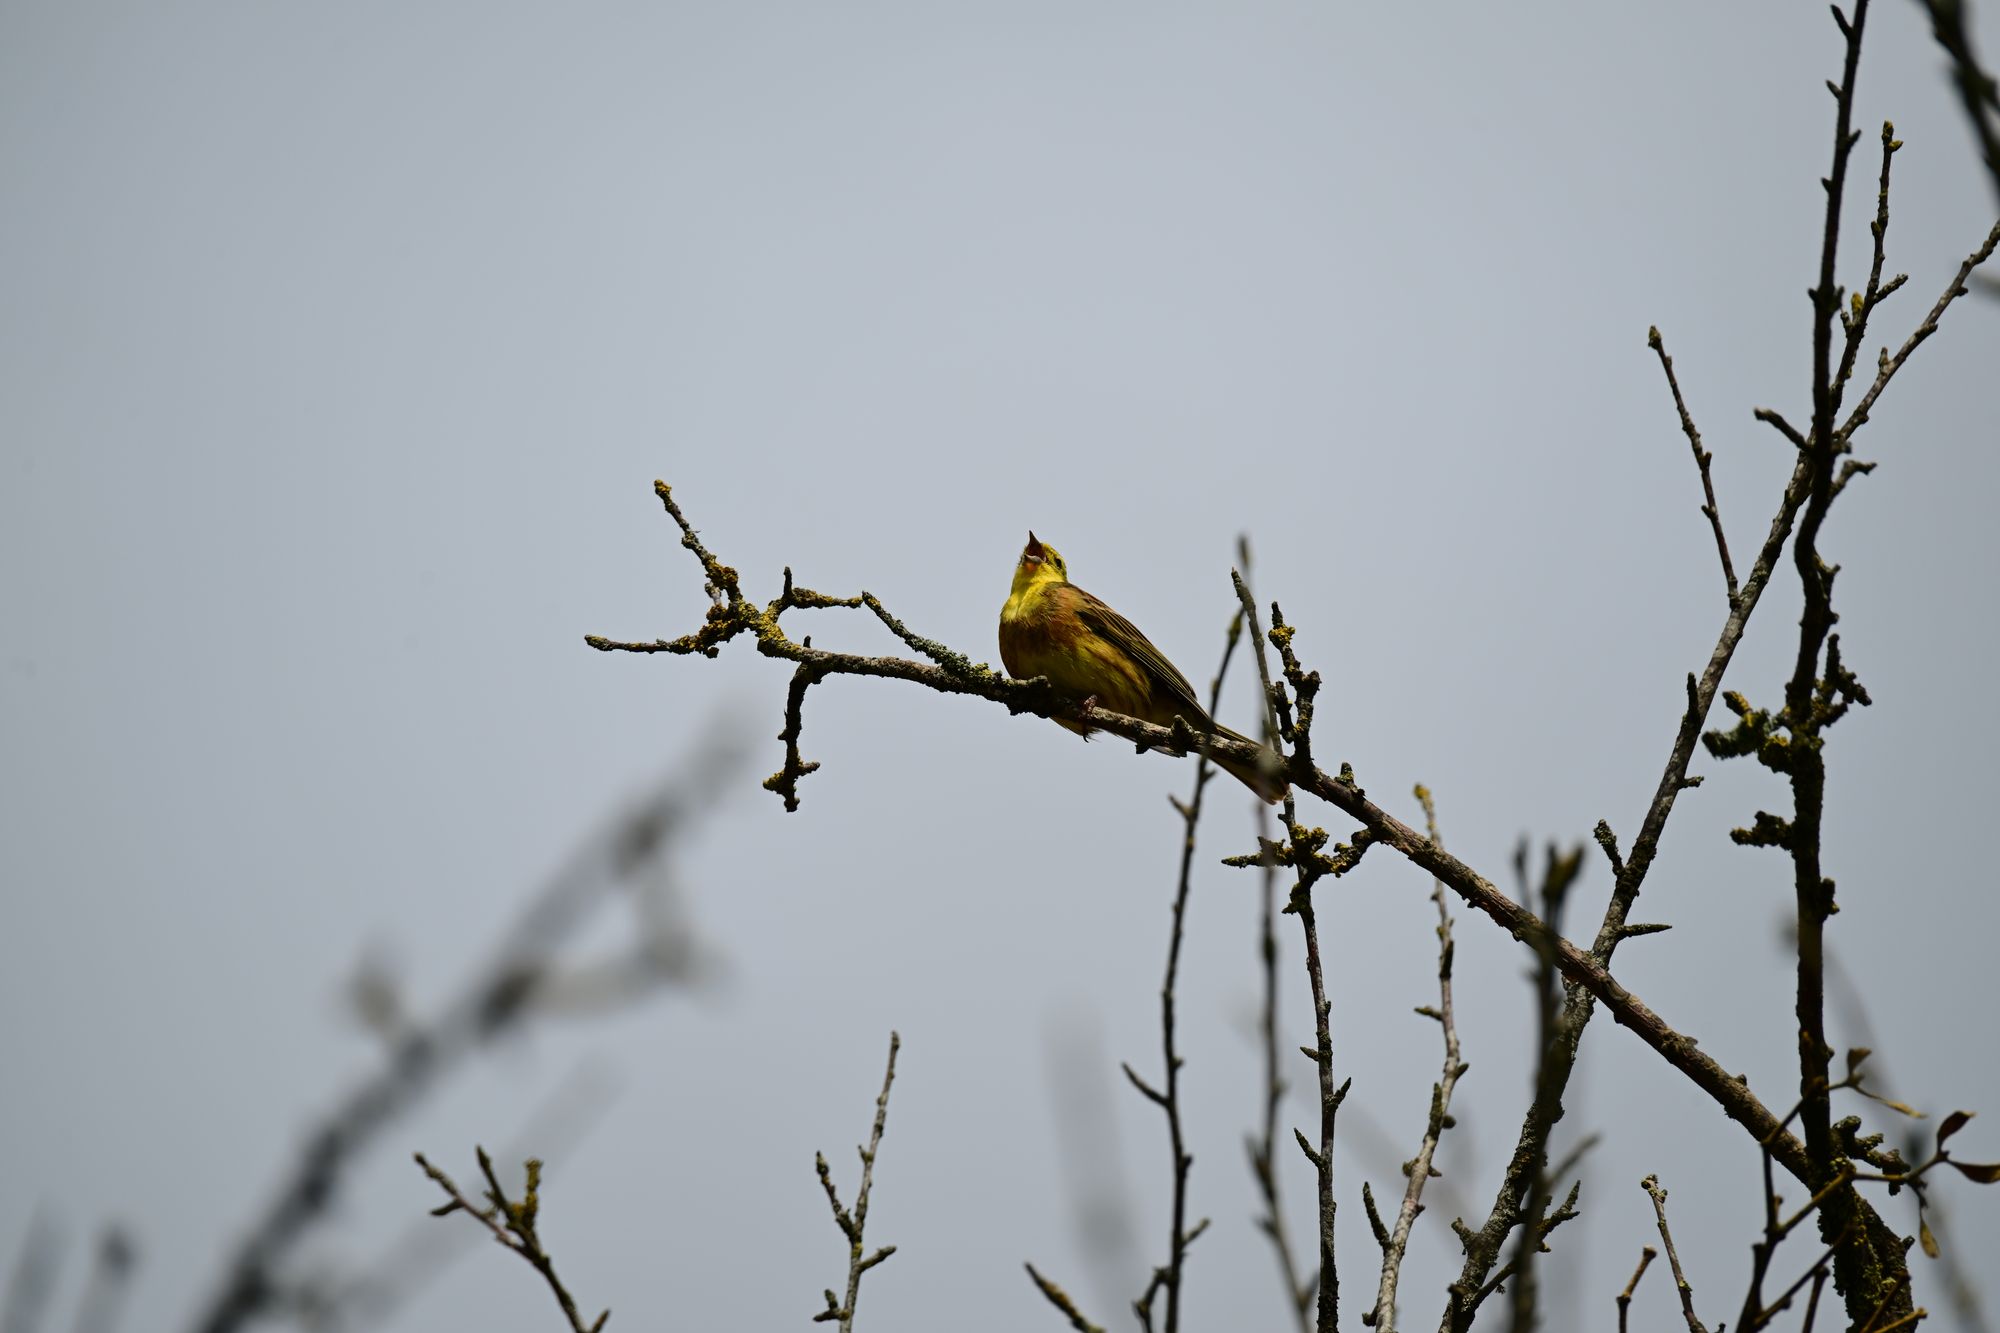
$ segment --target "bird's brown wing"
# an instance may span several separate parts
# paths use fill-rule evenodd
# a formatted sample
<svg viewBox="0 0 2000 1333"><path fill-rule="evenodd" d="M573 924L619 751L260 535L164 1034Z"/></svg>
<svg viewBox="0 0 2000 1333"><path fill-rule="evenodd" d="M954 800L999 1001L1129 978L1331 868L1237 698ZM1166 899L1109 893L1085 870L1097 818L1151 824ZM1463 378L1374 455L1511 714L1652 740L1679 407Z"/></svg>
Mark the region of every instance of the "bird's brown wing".
<svg viewBox="0 0 2000 1333"><path fill-rule="evenodd" d="M1097 597L1071 584L1071 590L1078 595L1077 615L1084 625L1113 644L1139 665L1158 690L1156 703L1187 718L1192 723L1208 725L1207 714L1185 677L1131 622Z"/></svg>

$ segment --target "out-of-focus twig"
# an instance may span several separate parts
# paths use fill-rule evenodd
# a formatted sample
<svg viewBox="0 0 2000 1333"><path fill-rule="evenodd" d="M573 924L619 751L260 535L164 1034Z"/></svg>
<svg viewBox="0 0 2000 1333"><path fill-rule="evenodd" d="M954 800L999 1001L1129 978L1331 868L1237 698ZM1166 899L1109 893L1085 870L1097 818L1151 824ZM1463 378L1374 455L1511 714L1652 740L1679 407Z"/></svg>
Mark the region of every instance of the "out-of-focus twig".
<svg viewBox="0 0 2000 1333"><path fill-rule="evenodd" d="M851 1333L862 1275L896 1253L895 1245L883 1246L867 1255L864 1245L865 1226L872 1188L872 1174L886 1124L886 1115L900 1044L900 1035L892 1030L883 1084L876 1102L876 1109L868 1145L857 1149L863 1169L852 1212L842 1207L824 1154L816 1155L816 1170L836 1222L849 1244L849 1266L844 1300L838 1299L830 1288L824 1292L826 1308L813 1316L813 1322L837 1322L841 1333Z"/></svg>
<svg viewBox="0 0 2000 1333"><path fill-rule="evenodd" d="M554 1295L574 1333L600 1333L609 1319L610 1309L604 1309L595 1320L586 1324L570 1292L560 1279L538 1233L542 1161L530 1157L525 1163L525 1188L519 1201L509 1198L497 1178L491 1158L482 1147L476 1147L476 1157L486 1183L485 1206L477 1205L465 1196L449 1176L420 1153L414 1155L415 1162L447 1196L449 1202L432 1210L433 1217L445 1217L462 1211L483 1225L503 1248L518 1255L539 1273Z"/></svg>
<svg viewBox="0 0 2000 1333"><path fill-rule="evenodd" d="M64 1246L62 1233L39 1206L31 1212L26 1232L9 1274L6 1289L0 1296L0 1333L38 1333L61 1266Z"/></svg>
<svg viewBox="0 0 2000 1333"><path fill-rule="evenodd" d="M1065 1002L1045 1023L1045 1049L1057 1150L1057 1173L1067 1199L1094 1303L1111 1309L1128 1303L1130 1275L1145 1270L1137 1253L1135 1207L1123 1153L1124 1136L1118 1124L1123 1081L1108 1057L1099 1015L1092 1005Z"/></svg>
<svg viewBox="0 0 2000 1333"><path fill-rule="evenodd" d="M1951 77L1993 186L1996 199L2000 201L2000 88L1992 74L1982 67L1975 50L1972 35L1974 25L1972 0L1918 0L1931 20L1934 37L1950 62Z"/></svg>
<svg viewBox="0 0 2000 1333"><path fill-rule="evenodd" d="M590 837L515 918L491 959L475 971L429 1023L402 1023L383 1067L350 1090L325 1114L228 1261L219 1285L190 1324L194 1333L231 1333L290 1299L290 1261L305 1236L327 1219L356 1161L399 1119L470 1056L541 1010L538 1001L560 972L557 954L595 908L619 891L648 882L672 844L724 790L718 776L738 763L736 748L716 737L698 748L674 775ZM635 950L627 966L654 986L688 982L699 975L700 955L682 940L645 940Z"/></svg>

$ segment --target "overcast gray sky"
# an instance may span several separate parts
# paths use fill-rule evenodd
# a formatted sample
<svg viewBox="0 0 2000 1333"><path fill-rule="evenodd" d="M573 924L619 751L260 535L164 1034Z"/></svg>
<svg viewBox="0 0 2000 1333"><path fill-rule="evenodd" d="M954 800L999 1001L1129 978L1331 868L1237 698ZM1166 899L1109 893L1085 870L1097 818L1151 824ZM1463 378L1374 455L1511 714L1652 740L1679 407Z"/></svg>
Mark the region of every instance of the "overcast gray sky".
<svg viewBox="0 0 2000 1333"><path fill-rule="evenodd" d="M617 1085L587 1138L551 1154L544 1231L579 1297L625 1328L801 1328L845 1262L810 1163L823 1148L849 1188L891 1026L906 1042L868 1230L900 1251L865 1284L863 1328L1056 1328L1019 1268L1031 1257L1117 1327L1166 1235L1163 1128L1114 1067L1157 1068L1156 995L1186 767L986 706L877 682L831 681L809 698L803 810L789 817L756 779L776 766L785 672L738 644L720 660L601 657L581 637L684 633L706 600L650 489L660 476L760 598L787 564L824 591L874 590L913 627L983 659L1027 527L1200 680L1218 652L1239 531L1325 678L1319 746L1407 818L1429 782L1452 849L1501 883L1517 837L1581 839L1601 816L1629 842L1725 608L1696 478L1644 331L1660 325L1707 443L1739 564L1763 534L1791 460L1752 406L1807 416L1808 320L1839 40L1819 5L11 4L0 8L0 1025L0 1254L12 1255L38 1207L77 1237L123 1218L144 1250L131 1329L181 1326L314 1114L379 1058L339 1008L340 981L371 946L398 959L418 1005L443 997L567 848L730 717L755 753L675 864L726 979L604 1021L551 1023L482 1061L370 1156L311 1261L362 1264L435 1201L409 1150L469 1171L472 1142L504 1143L581 1067ZM1993 614L1997 302L1964 301L1888 394L1858 448L1882 467L1845 495L1827 532L1847 655L1876 700L1833 735L1828 866L1841 888L1831 941L1862 982L1890 1090L1933 1111L1983 1107L1962 1151L2000 1159L2000 1066L1992 1057ZM1677 928L1621 951L1619 976L1779 1107L1793 1078L1788 865L1725 834L1788 796L1770 773L1700 758L1638 912ZM1739 1302L1760 1205L1749 1141L1636 1041L1599 1017L1564 1126L1597 1129L1579 1225L1559 1234L1555 1328L1601 1327L1653 1224L1639 1176L1661 1173L1709 1322ZM1190 1327L1282 1326L1240 1141L1257 1117L1255 880L1214 862L1252 845L1248 802L1219 786L1191 911L1182 993L1194 1214L1215 1219L1189 1261ZM1359 1183L1395 1190L1437 1068L1428 880L1385 854L1323 893L1339 1065L1355 1080L1338 1167L1351 1316L1374 1281ZM1899 342L1992 221L1992 202L1915 5L1878 3L1861 74L1852 238L1863 244L1881 118L1900 132L1890 264L1912 275L1877 327ZM1527 1095L1525 953L1461 912L1460 993L1469 1075L1403 1292L1411 1327L1438 1317L1454 1208L1485 1210ZM1109 1102L1139 1244L1117 1273L1085 1257L1057 1119L1086 1120L1092 1084ZM526 1265L481 1249L423 1288L391 1328L559 1326ZM1789 666L1797 583L1780 577L1729 680L1771 703ZM1964 1255L2000 1253L2000 1196L1942 1182ZM1305 979L1287 920L1285 1040L1310 1038ZM888 650L871 619L825 612L815 642ZM1593 858L1574 910L1594 923L1609 879ZM1646 1327L1676 1318L1662 1274L1640 1296ZM1222 716L1249 727L1255 695L1237 679ZM1310 1175L1283 1157L1302 1232ZM1299 1061L1288 1121L1312 1116Z"/></svg>

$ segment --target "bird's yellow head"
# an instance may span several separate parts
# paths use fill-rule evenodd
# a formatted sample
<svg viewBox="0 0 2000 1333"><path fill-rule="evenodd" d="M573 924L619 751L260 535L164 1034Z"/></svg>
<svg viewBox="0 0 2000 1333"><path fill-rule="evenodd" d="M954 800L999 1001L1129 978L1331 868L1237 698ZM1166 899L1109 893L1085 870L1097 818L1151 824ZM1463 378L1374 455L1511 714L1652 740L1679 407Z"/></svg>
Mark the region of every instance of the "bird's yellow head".
<svg viewBox="0 0 2000 1333"><path fill-rule="evenodd" d="M1062 557L1055 549L1040 542L1031 531L1013 576L1012 593L1019 594L1039 585L1068 583L1066 567Z"/></svg>

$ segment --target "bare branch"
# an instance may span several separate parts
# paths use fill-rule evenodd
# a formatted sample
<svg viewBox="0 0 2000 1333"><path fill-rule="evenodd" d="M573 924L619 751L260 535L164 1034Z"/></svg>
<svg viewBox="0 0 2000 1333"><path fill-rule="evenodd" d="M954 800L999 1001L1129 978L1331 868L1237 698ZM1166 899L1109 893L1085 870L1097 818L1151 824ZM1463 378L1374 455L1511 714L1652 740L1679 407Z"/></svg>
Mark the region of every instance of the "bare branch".
<svg viewBox="0 0 2000 1333"><path fill-rule="evenodd" d="M432 1211L434 1216L444 1217L461 1211L485 1227L502 1247L520 1256L541 1275L556 1299L574 1333L599 1333L608 1321L610 1309L603 1310L596 1319L586 1325L570 1292L560 1279L537 1231L542 1162L532 1157L525 1162L525 1189L520 1201L509 1199L499 1182L490 1158L483 1148L476 1148L477 1161L487 1184L484 1207L473 1203L440 1168L433 1165L422 1153L413 1154L415 1162L446 1195L450 1202Z"/></svg>
<svg viewBox="0 0 2000 1333"><path fill-rule="evenodd" d="M1263 856L1236 864L1293 865L1296 878L1287 912L1298 914L1306 948L1306 959L1315 1017L1315 1047L1303 1050L1315 1064L1319 1086L1320 1123L1317 1149L1299 1132L1298 1142L1316 1170L1318 1195L1319 1269L1315 1328L1321 1333L1337 1332L1338 1290L1332 1152L1338 1108L1348 1086L1335 1087L1328 1001L1311 892L1312 883L1326 874L1342 874L1359 859L1360 851L1350 849L1350 859L1343 863L1318 852L1327 837L1323 830L1306 830L1297 821L1295 795L1287 788L1282 807L1289 842L1281 849L1265 844ZM1281 741L1291 746L1290 768L1311 769L1310 746L1314 696L1320 684L1318 673L1303 671L1291 647L1292 628L1284 623L1276 602L1272 604L1273 625L1267 636L1260 635L1257 609L1240 572L1233 579L1254 644L1267 638L1278 651L1297 712L1287 712L1284 688L1272 681L1267 657L1260 646L1255 654L1265 695L1277 720Z"/></svg>
<svg viewBox="0 0 2000 1333"><path fill-rule="evenodd" d="M1844 444L1869 418L1870 412L1890 381L1919 346L1937 331L1945 311L1959 298L1967 294L1969 280L1974 271L1991 258L2000 243L2000 221L1996 221L1980 244L1962 261L1952 279L1925 318L1892 356L1884 349L1878 360L1878 370L1874 380L1839 428L1838 439Z"/></svg>
<svg viewBox="0 0 2000 1333"><path fill-rule="evenodd" d="M1681 1266L1668 1226L1665 1209L1667 1191L1659 1184L1656 1176L1649 1175L1640 1183L1653 1200L1658 1226L1674 1277L1682 1308L1690 1333L1706 1333L1706 1329L1696 1315L1693 1304L1693 1293Z"/></svg>
<svg viewBox="0 0 2000 1333"><path fill-rule="evenodd" d="M1032 1264L1023 1264L1033 1282L1051 1304L1067 1317L1072 1328L1078 1333L1106 1333L1102 1327L1089 1321L1080 1311L1065 1290L1042 1275Z"/></svg>
<svg viewBox="0 0 2000 1333"><path fill-rule="evenodd" d="M1657 1256L1657 1251L1648 1245L1642 1248L1641 1258L1629 1281L1616 1298L1619 1333L1627 1333L1629 1307L1639 1283L1648 1267Z"/></svg>
<svg viewBox="0 0 2000 1333"><path fill-rule="evenodd" d="M1548 1142L1560 1113L1560 1092L1552 1066L1558 1035L1562 997L1552 941L1559 935L1567 894L1580 874L1584 851L1580 844L1564 854L1553 843L1547 847L1541 892L1546 933L1533 942L1539 959L1535 982L1537 1022L1536 1060L1531 1107L1525 1122L1534 1131L1521 1140L1530 1150L1525 1166L1528 1182L1526 1204L1518 1216L1539 1219L1549 1207L1553 1176L1568 1172L1568 1162L1551 1171L1547 1168ZM1517 1243L1511 1306L1513 1333L1532 1333L1536 1323L1538 1297L1537 1260L1546 1247L1532 1227L1524 1227ZM1511 1197L1504 1188L1494 1210L1502 1228L1494 1233L1494 1219L1489 1217L1488 1230L1475 1240L1499 1246L1506 1236L1505 1227L1514 1223L1505 1208ZM1527 896L1527 843L1523 839L1515 860L1522 895ZM1472 1310L1464 1311L1469 1324ZM1511 1163L1509 1177L1516 1174Z"/></svg>
<svg viewBox="0 0 2000 1333"><path fill-rule="evenodd" d="M836 1222L849 1244L849 1267L844 1301L837 1300L831 1290L825 1291L826 1308L813 1316L814 1322L837 1322L841 1333L851 1333L862 1275L895 1253L896 1246L885 1246L868 1255L864 1246L865 1228L872 1187L872 1173L886 1125L886 1116L900 1044L900 1035L892 1030L883 1081L867 1146L858 1150L862 1166L861 1178L852 1212L841 1206L824 1154L816 1154L816 1170Z"/></svg>
<svg viewBox="0 0 2000 1333"><path fill-rule="evenodd" d="M1712 454L1703 448L1700 435L1686 406L1674 372L1672 359L1666 351L1657 327L1648 330L1648 344L1657 354L1666 375L1683 430L1690 443L1702 483L1705 500L1701 511L1710 522L1724 574L1728 604L1733 607L1737 599L1738 585L1720 518L1712 481L1710 466Z"/></svg>
<svg viewBox="0 0 2000 1333"><path fill-rule="evenodd" d="M1452 976L1455 951L1443 882L1434 879L1432 897L1437 909L1439 1007L1428 1014L1440 1024L1444 1047L1443 1069L1433 1088L1424 1135L1415 1158L1405 1166L1407 1181L1404 1197L1394 1225L1381 1240L1383 1256L1375 1307L1363 1321L1383 1333L1394 1333L1397 1289L1403 1261L1427 1182L1434 1175L1433 1158L1444 1131L1451 1122L1449 1108L1458 1081L1469 1067L1461 1059L1452 990ZM1413 792L1425 812L1427 833L1433 845L1442 846L1431 792L1420 783Z"/></svg>
<svg viewBox="0 0 2000 1333"><path fill-rule="evenodd" d="M1151 1306L1156 1292L1163 1292L1166 1299L1164 1322L1165 1333L1179 1333L1184 1258L1192 1237L1186 1226L1187 1181L1192 1158L1185 1148L1179 1091L1179 1072L1184 1063L1176 1045L1176 987L1197 838L1205 791L1214 773L1206 752L1197 761L1192 789L1187 802L1174 801L1184 824L1179 872L1172 910L1169 946L1160 996L1164 1091L1151 1088L1127 1064L1123 1070L1139 1091L1163 1110L1169 1130L1171 1199L1168 1258L1137 1304L1142 1322L1151 1328ZM1244 617L1240 611L1230 621L1221 658L1210 686L1208 716L1217 714L1223 683L1243 630Z"/></svg>

